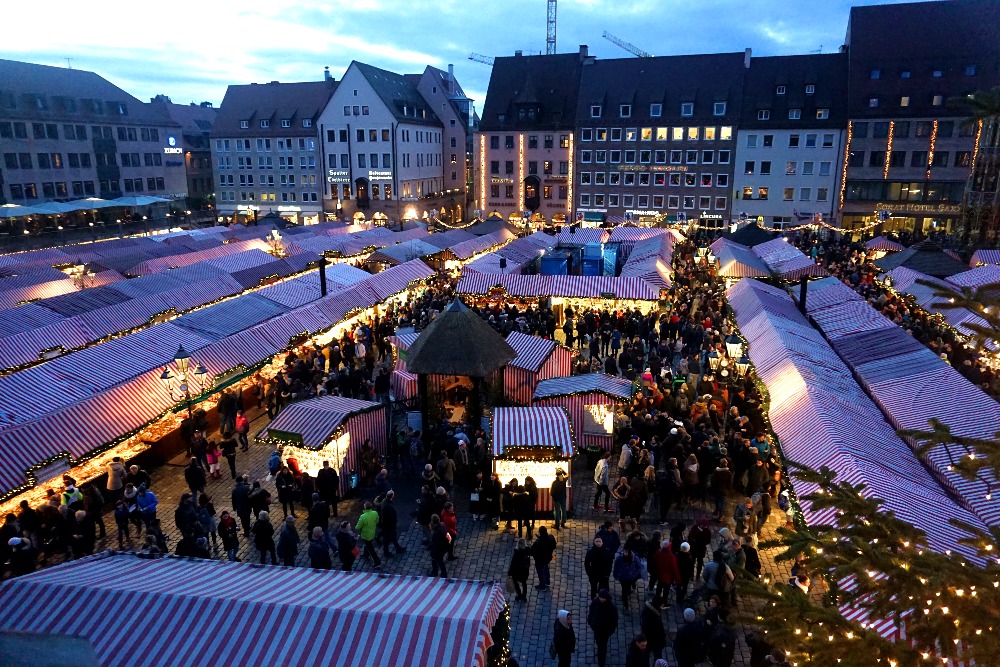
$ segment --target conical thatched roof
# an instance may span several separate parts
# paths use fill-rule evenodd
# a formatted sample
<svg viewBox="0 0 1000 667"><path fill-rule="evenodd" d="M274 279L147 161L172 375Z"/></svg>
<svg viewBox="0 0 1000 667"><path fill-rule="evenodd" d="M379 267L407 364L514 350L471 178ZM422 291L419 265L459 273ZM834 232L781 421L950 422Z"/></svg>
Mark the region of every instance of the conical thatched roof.
<svg viewBox="0 0 1000 667"><path fill-rule="evenodd" d="M722 236L734 242L750 247L764 243L773 240L780 235L780 230L769 230L763 228L752 222L732 233L724 232Z"/></svg>
<svg viewBox="0 0 1000 667"><path fill-rule="evenodd" d="M938 278L945 278L968 269L966 265L945 253L941 247L928 238L902 251L884 257L875 261L875 265L884 271L889 271L901 266Z"/></svg>
<svg viewBox="0 0 1000 667"><path fill-rule="evenodd" d="M484 377L516 358L516 353L503 337L458 299L455 299L444 311L437 316L410 347L407 354L407 371L418 374L456 375L478 377Z"/></svg>

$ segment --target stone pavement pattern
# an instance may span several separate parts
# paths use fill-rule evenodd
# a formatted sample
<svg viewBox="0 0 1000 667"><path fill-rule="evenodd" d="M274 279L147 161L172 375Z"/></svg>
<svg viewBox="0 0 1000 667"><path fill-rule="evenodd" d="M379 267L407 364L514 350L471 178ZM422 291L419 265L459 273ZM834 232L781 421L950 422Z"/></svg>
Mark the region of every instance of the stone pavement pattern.
<svg viewBox="0 0 1000 667"><path fill-rule="evenodd" d="M580 460L574 468L578 496L573 500L576 508L565 530L554 531L550 519L536 521L536 527L546 525L558 544L551 570L551 590L544 592L535 591L534 568L529 582L528 603L513 602L513 593L506 593L511 609L511 652L522 667L554 664L547 654L557 610L566 609L573 613L578 649L572 664L589 667L597 665L592 634L586 624L590 585L583 569L584 557L601 522L614 515L593 511L591 475ZM456 547L457 561L446 562L451 578L504 581L517 534L492 530L485 521L474 521L468 511L468 493L458 490L452 494L459 511L459 532ZM426 532L411 518L419 488L415 482L392 474L400 519L399 540L407 552L383 561L382 571L390 574L429 575L430 556L421 542ZM172 518L181 494L188 490L183 478L184 457L151 472L154 490L159 500L158 512L171 554L180 537ZM620 608L620 585L612 578L611 592L620 610L619 630L609 644L608 665L624 665L626 647L639 630L639 616L646 589L641 581L638 588L639 603L633 598L630 611ZM276 496L273 482L265 482L266 464L270 449L251 440L251 451L237 454L237 470L248 473ZM739 645L734 665L749 665L749 652L742 638L756 615L752 603L741 600L733 615ZM209 480L206 491L212 498L218 513L231 507L232 480L224 460L222 480ZM702 513L699 509L672 510L665 528L646 520L641 527L647 535L656 530L666 531L681 518L690 525ZM791 578L788 563L775 564L769 554L761 550L764 573L779 581ZM360 514L363 497L340 502L339 515L353 526ZM303 540L295 565L308 568L305 511L298 507L298 529ZM682 620L681 609L672 605L663 614L669 644ZM241 533L238 557L247 562L259 562L259 553ZM98 550L117 548L113 514L105 517L109 537L98 541ZM760 539L772 538L783 514L776 510ZM275 502L271 507L271 521L278 530L282 521L281 506ZM268 422L266 415L253 421L252 434L261 430ZM371 563L359 558L354 570L372 571ZM220 546L212 555L224 559L225 553ZM674 665L672 649L668 645L666 658ZM133 536L130 548L137 548L142 543Z"/></svg>

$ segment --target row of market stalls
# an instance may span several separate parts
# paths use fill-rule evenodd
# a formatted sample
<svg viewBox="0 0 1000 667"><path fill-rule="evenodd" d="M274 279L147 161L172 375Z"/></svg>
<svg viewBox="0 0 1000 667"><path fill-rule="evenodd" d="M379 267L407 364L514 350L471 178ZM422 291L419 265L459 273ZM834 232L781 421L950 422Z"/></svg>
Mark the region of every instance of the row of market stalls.
<svg viewBox="0 0 1000 667"><path fill-rule="evenodd" d="M0 585L0 630L6 633L27 633L38 661L29 664L65 664L48 656L52 642L71 636L91 646L95 665L180 664L205 667L235 663L297 665L328 663L373 667L388 665L445 665L465 667L500 665L510 631L502 584L489 582L281 567L174 557L144 558L131 554L106 552L11 580ZM73 657L73 664L87 664L84 651Z"/></svg>
<svg viewBox="0 0 1000 667"><path fill-rule="evenodd" d="M304 278L275 284L106 341L0 378L0 393L4 398L0 413L0 454L7 463L0 472L0 493L6 500L74 466L80 479L100 474L102 464L114 454L130 458L178 426L185 397L164 381L163 368L176 366L174 351L181 347L198 362L191 361L191 390L195 404L231 385L237 385L258 370L272 376L282 365L274 357L310 337L324 343L353 325L355 319L390 300L406 298L410 289L434 275L434 271L417 259L373 276L347 266L332 273L347 286L322 296L314 280Z"/></svg>
<svg viewBox="0 0 1000 667"><path fill-rule="evenodd" d="M367 257L365 262L377 270L415 259L421 259L435 268L453 270L476 256L500 249L514 238L513 234L505 229L497 232L480 236L476 236L464 230L456 229L439 233L431 234L377 250Z"/></svg>

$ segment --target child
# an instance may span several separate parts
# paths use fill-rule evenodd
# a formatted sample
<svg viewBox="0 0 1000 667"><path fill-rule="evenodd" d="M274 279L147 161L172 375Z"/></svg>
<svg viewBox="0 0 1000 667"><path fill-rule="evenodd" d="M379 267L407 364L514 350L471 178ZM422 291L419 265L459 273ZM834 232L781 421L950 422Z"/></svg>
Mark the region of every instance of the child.
<svg viewBox="0 0 1000 667"><path fill-rule="evenodd" d="M114 510L114 515L117 526L118 548L124 550L124 540L130 541L130 528L129 524L130 518L130 511L124 500L121 499L116 502Z"/></svg>

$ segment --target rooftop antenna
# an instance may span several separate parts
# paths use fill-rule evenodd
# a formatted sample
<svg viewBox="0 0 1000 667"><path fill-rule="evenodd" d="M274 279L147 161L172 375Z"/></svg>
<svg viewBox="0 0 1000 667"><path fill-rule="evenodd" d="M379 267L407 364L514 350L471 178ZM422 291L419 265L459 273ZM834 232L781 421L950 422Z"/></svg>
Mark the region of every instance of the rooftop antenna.
<svg viewBox="0 0 1000 667"><path fill-rule="evenodd" d="M72 58L66 57L65 60L67 61L67 65L68 69L73 69L72 66Z"/></svg>
<svg viewBox="0 0 1000 667"><path fill-rule="evenodd" d="M823 47L824 46L820 45L819 49L811 51L809 52L812 54L821 54L823 51Z"/></svg>

